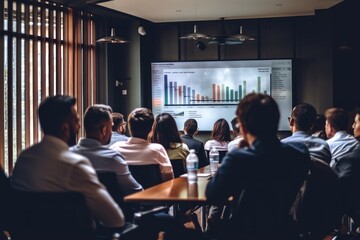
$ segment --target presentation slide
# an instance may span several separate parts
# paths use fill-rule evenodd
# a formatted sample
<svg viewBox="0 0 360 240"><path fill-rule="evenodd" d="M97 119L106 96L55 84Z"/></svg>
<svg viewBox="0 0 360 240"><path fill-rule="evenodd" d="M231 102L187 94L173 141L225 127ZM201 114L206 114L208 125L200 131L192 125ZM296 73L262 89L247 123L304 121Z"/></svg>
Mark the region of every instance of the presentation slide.
<svg viewBox="0 0 360 240"><path fill-rule="evenodd" d="M236 61L212 61L190 62L164 62L152 63L152 110L155 116L164 112L170 113L175 119L179 130L182 130L184 122L189 118L193 118L197 120L199 127L199 131L211 131L216 120L220 118L224 118L230 123L235 116L236 106L243 97L249 93L256 92L271 95L278 103L281 113L281 118L279 126L279 130L289 130L287 118L290 115L292 107L292 62L289 58L280 60L258 60Z"/></svg>

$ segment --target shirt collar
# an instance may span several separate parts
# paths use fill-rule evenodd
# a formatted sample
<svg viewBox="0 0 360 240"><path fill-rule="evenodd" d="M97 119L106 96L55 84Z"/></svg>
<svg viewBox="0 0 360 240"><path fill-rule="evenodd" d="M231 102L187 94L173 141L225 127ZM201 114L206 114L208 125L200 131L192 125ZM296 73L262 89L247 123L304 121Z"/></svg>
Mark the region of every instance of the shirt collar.
<svg viewBox="0 0 360 240"><path fill-rule="evenodd" d="M130 137L127 142L127 143L136 144L144 143L148 143L148 141L141 138L134 137Z"/></svg>
<svg viewBox="0 0 360 240"><path fill-rule="evenodd" d="M68 144L61 139L57 137L49 135L44 135L43 140L42 138L42 142L53 144L57 145L59 148L65 150L69 148Z"/></svg>
<svg viewBox="0 0 360 240"><path fill-rule="evenodd" d="M93 148L103 146L98 140L90 138L80 138L78 142L78 145L83 146L89 147Z"/></svg>

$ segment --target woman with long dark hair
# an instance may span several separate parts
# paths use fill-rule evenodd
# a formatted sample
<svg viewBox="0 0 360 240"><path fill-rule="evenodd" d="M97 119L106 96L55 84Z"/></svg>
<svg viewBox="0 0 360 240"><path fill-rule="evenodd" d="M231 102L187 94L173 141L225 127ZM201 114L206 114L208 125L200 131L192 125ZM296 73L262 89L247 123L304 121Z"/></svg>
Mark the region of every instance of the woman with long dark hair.
<svg viewBox="0 0 360 240"><path fill-rule="evenodd" d="M153 143L158 143L162 145L166 150L170 159L180 159L185 160L189 153L189 149L187 145L183 143L175 121L173 117L168 113L162 113L156 117L152 127L152 130L149 135L149 141Z"/></svg>
<svg viewBox="0 0 360 240"><path fill-rule="evenodd" d="M212 139L207 141L204 146L205 150L210 150L214 145L219 150L223 150L227 151L228 145L228 144L231 140L230 129L229 123L223 118L220 118L214 123L213 128L211 135Z"/></svg>

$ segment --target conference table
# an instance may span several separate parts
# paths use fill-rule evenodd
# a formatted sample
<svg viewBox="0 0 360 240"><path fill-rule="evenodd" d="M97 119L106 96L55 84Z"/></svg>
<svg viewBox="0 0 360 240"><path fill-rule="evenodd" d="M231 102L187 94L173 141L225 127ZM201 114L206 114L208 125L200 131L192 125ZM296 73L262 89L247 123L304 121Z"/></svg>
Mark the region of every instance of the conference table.
<svg viewBox="0 0 360 240"><path fill-rule="evenodd" d="M143 191L128 195L124 199L125 202L138 203L142 203L146 204L151 203L157 203L176 204L184 202L189 202L197 204L206 204L205 189L210 177L210 170L208 165L198 170L198 182L196 183L189 184L187 180L186 174L181 176L159 184L149 188Z"/></svg>
<svg viewBox="0 0 360 240"><path fill-rule="evenodd" d="M202 206L207 205L205 194L205 190L210 177L210 169L208 165L204 167L199 169L198 172L198 182L189 184L187 180L187 176L186 174L168 181L159 184L149 188L143 191L128 195L123 200L128 203L145 204L164 204L171 205L183 203L189 203L196 204ZM201 224L204 230L206 226L206 212L203 208L201 211Z"/></svg>

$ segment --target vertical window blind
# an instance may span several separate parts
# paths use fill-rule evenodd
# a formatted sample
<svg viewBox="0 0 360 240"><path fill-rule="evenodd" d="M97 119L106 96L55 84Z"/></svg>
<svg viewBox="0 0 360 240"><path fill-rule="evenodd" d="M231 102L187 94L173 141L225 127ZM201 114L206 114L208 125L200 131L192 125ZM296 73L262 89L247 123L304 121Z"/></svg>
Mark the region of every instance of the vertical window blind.
<svg viewBox="0 0 360 240"><path fill-rule="evenodd" d="M27 147L39 141L42 137L37 116L38 105L45 97L58 94L64 94L73 96L77 98L77 109L81 120L84 109L96 101L95 23L92 15L83 11L79 11L54 3L42 0L31 1L27 0L6 0L0 2L0 85L0 104L1 108L0 119L0 163L7 173L11 172L19 153Z"/></svg>

